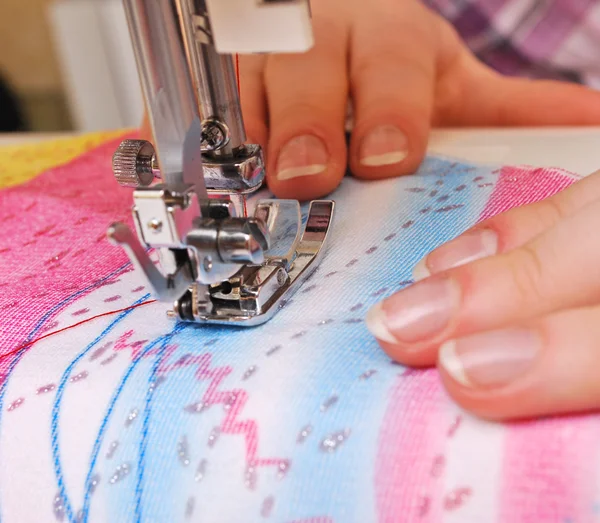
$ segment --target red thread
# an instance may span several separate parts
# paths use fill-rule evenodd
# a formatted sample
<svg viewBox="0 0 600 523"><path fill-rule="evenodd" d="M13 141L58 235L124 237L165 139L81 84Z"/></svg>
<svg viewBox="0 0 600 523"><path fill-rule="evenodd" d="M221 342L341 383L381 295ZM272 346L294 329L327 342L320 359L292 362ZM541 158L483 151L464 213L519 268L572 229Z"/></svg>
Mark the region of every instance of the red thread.
<svg viewBox="0 0 600 523"><path fill-rule="evenodd" d="M236 75L238 92L241 98L240 79L240 75L239 58L239 54L235 55Z"/></svg>
<svg viewBox="0 0 600 523"><path fill-rule="evenodd" d="M156 300L149 300L141 303L116 310L110 311L96 315L69 326L60 329L56 331L51 332L24 344L15 349L4 354L0 355L0 360L18 353L23 350L44 339L55 335L74 328L91 321L99 318L130 310L156 302Z"/></svg>

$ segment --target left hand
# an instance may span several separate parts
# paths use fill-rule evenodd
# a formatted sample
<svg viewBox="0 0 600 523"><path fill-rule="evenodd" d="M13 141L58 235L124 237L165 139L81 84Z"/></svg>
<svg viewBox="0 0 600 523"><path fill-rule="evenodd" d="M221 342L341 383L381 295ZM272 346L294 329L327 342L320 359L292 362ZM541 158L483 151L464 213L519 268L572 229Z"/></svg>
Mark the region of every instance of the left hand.
<svg viewBox="0 0 600 523"><path fill-rule="evenodd" d="M462 406L481 416L492 419L520 418L600 409L600 171L556 195L540 202L511 210L481 223L459 237L432 252L414 268L416 284L391 296L369 312L367 324L386 352L396 360L411 366L429 366L437 363L444 383L451 396Z"/></svg>

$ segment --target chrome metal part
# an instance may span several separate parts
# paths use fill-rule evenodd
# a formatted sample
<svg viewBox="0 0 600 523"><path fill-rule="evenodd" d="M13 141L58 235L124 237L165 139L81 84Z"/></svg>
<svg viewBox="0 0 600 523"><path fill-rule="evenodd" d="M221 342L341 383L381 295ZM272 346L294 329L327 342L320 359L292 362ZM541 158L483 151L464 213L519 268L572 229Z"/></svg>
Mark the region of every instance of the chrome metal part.
<svg viewBox="0 0 600 523"><path fill-rule="evenodd" d="M157 185L147 189L139 189L133 192L134 204L133 210L134 222L141 241L147 245L154 247L185 248L185 237L192 228L194 220L200 211L200 205L192 187L183 188L178 192L169 190L164 185Z"/></svg>
<svg viewBox="0 0 600 523"><path fill-rule="evenodd" d="M123 186L128 187L146 187L150 185L154 179L160 177L160 172L157 165L157 161L154 148L150 142L143 140L129 140L123 140L113 155L112 162L113 173L118 183Z"/></svg>
<svg viewBox="0 0 600 523"><path fill-rule="evenodd" d="M265 175L263 154L260 145L247 145L240 149L235 156L228 158L203 156L203 169L207 187L209 187L209 192L217 192L221 194L245 194L256 191L261 185Z"/></svg>
<svg viewBox="0 0 600 523"><path fill-rule="evenodd" d="M193 229L189 232L186 238L186 243L189 248L194 250L195 256L199 259L198 280L204 284L220 282L232 276L245 264L261 264L264 260L264 254L268 247L268 233L263 227L261 222L252 218L244 218L206 219L200 218L195 221Z"/></svg>
<svg viewBox="0 0 600 523"><path fill-rule="evenodd" d="M279 260L287 267L293 260L297 243L301 233L301 215L299 202L295 200L261 200L257 205L255 209L254 216L263 223L269 234L269 248L264 255L270 259L275 259Z"/></svg>
<svg viewBox="0 0 600 523"><path fill-rule="evenodd" d="M201 126L189 71L185 58L183 44L180 38L176 15L170 0L123 0L133 46L159 163L161 175L166 184L175 186L184 185L193 185L200 197L206 197L200 156Z"/></svg>
<svg viewBox="0 0 600 523"><path fill-rule="evenodd" d="M160 301L171 302L181 297L194 282L191 266L184 262L180 263L176 272L165 277L155 266L143 247L135 237L132 232L125 224L119 223L115 223L109 229L107 235L112 243L120 246L125 250L135 267L143 273L152 287L154 293Z"/></svg>
<svg viewBox="0 0 600 523"><path fill-rule="evenodd" d="M249 326L261 324L273 316L284 299L289 298L318 264L331 223L334 207L333 201L312 201L306 226L303 232L299 202L292 200L264 200L257 203L253 217L247 214L246 198L261 187L265 176L263 153L259 145L247 144L240 103L233 55L217 53L217 41L228 47L233 33L223 31L224 13L222 5L208 0L123 0L154 141L124 140L114 154L113 169L116 180L122 185L134 187L132 212L138 239L126 225L117 222L107 232L111 241L124 249L137 269L143 273L157 298L171 305L169 315L183 321ZM309 14L307 1L221 0L249 13L285 17L285 28L269 22L267 39L260 31L241 35L245 49L254 37L258 49L303 50L312 42L307 26ZM217 13L221 37L215 38L212 17ZM156 249L158 266L150 258L146 249ZM287 38L280 48L275 43L277 33ZM232 24L239 24L238 16L232 16Z"/></svg>
<svg viewBox="0 0 600 523"><path fill-rule="evenodd" d="M210 119L202 122L202 132L201 151L204 153L215 152L224 148L230 142L229 130L224 123L214 119Z"/></svg>
<svg viewBox="0 0 600 523"><path fill-rule="evenodd" d="M205 210L204 214L210 218L216 219L220 219L237 216L237 210L235 204L228 199L210 199L205 202Z"/></svg>
<svg viewBox="0 0 600 523"><path fill-rule="evenodd" d="M280 304L294 293L317 266L323 253L325 243L331 226L334 209L334 201L325 200L311 202L305 229L294 247L293 260L287 269L280 258L266 256L263 265L247 265L226 281L211 285L208 289L210 300L204 299L200 308L188 302L193 298L193 293L188 294L178 301L175 310L196 310L193 321L197 322L244 326L255 326L268 321L277 311ZM185 318L180 315L180 319L192 320Z"/></svg>
<svg viewBox="0 0 600 523"><path fill-rule="evenodd" d="M203 149L203 151L218 151L218 154L229 156L245 142L246 138L239 97L234 60L232 54L218 54L212 44L210 20L204 0L175 0L189 68L197 99L198 107L203 129L203 136L209 136L216 123L226 130L227 140L222 140L220 146L210 149Z"/></svg>

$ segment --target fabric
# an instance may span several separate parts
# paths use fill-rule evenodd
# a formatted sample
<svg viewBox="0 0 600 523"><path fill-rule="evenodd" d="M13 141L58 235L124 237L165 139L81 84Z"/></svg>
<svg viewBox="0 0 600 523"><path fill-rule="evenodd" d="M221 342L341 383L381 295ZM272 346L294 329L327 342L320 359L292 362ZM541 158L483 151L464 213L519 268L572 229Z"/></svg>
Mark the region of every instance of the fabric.
<svg viewBox="0 0 600 523"><path fill-rule="evenodd" d="M92 149L111 138L122 135L124 131L111 131L88 134L80 136L43 141L34 145L8 145L0 147L0 189L22 183L38 175L45 170L67 162L83 153Z"/></svg>
<svg viewBox="0 0 600 523"><path fill-rule="evenodd" d="M482 61L503 74L528 77L577 81L600 89L600 1L593 0L424 0L426 4L450 21L469 47Z"/></svg>
<svg viewBox="0 0 600 523"><path fill-rule="evenodd" d="M141 276L131 268L122 252L105 241L105 229L113 220L130 220L131 192L117 186L110 171L110 158L119 140L113 140L0 192L0 488L0 522L5 523L68 521L113 522L179 522L240 523L266 521L289 523L450 522L557 523L597 521L600 516L600 416L593 415L510 424L487 424L461 411L444 393L435 370L413 371L389 361L368 332L363 321L368 306L410 283L411 269L424 254L482 219L513 206L543 198L569 185L575 177L559 170L468 165L440 158L428 158L416 176L365 184L348 176L334 196L338 206L328 249L318 271L268 324L252 329L231 329L174 323L152 299ZM3 170L11 174L10 162L0 154ZM24 158L34 154L34 148L22 148Z"/></svg>

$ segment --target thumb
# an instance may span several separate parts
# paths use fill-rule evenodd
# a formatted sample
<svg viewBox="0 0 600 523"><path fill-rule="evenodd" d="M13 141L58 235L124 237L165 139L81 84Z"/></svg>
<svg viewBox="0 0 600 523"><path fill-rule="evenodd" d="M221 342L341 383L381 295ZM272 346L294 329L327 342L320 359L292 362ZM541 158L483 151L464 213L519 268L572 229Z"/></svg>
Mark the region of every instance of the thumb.
<svg viewBox="0 0 600 523"><path fill-rule="evenodd" d="M462 67L456 72L462 77L458 80L461 87L458 91L460 98L451 107L450 114L444 115L444 123L471 126L529 126L594 125L600 123L600 92L578 84L551 80L539 80L505 77L493 71L481 63L469 53L465 53Z"/></svg>

